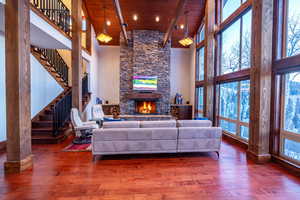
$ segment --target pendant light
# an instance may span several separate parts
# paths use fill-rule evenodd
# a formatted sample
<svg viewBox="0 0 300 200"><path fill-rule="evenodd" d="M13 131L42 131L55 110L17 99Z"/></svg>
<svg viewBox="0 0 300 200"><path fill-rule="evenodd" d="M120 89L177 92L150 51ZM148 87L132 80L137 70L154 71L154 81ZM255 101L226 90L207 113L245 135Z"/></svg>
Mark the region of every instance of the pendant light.
<svg viewBox="0 0 300 200"><path fill-rule="evenodd" d="M188 46L192 44L193 44L193 40L190 36L189 38L189 31L188 26L189 28L188 21L188 12L185 12L185 33L184 38L179 41L179 43L183 46Z"/></svg>
<svg viewBox="0 0 300 200"><path fill-rule="evenodd" d="M106 15L105 8L106 10L105 6L103 7L104 11L104 18L103 29L102 33L100 33L97 37L98 40L103 43L107 43L111 41L112 39L112 37L107 34L107 24Z"/></svg>

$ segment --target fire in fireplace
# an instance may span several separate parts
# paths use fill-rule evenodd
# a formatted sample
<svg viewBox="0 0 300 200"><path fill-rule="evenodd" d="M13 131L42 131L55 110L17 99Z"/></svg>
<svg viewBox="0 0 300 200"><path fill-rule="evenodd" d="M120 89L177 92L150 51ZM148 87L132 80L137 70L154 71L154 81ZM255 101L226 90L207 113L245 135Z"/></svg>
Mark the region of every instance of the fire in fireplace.
<svg viewBox="0 0 300 200"><path fill-rule="evenodd" d="M152 114L156 113L156 102L154 101L136 101L136 112L140 114Z"/></svg>

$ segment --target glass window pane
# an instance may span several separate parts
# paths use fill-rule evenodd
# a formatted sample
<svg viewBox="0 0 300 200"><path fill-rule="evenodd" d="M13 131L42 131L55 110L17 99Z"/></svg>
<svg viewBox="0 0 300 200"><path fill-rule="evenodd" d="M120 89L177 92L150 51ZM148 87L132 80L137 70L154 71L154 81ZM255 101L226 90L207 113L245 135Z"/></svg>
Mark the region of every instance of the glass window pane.
<svg viewBox="0 0 300 200"><path fill-rule="evenodd" d="M197 80L200 81L204 80L204 47L202 47L199 51L199 72Z"/></svg>
<svg viewBox="0 0 300 200"><path fill-rule="evenodd" d="M222 12L222 21L223 21L228 18L231 14L239 8L241 4L241 0L223 0L222 3L223 1Z"/></svg>
<svg viewBox="0 0 300 200"><path fill-rule="evenodd" d="M234 82L230 83L220 84L220 116L221 116L232 119L237 119L238 113L238 94L237 96L238 90L238 82Z"/></svg>
<svg viewBox="0 0 300 200"><path fill-rule="evenodd" d="M203 115L204 106L203 101L204 100L203 97L204 99L203 94L204 94L203 91L204 93L203 87L198 87L200 88L196 88L196 104L197 106L196 111L197 109L196 117L202 117Z"/></svg>
<svg viewBox="0 0 300 200"><path fill-rule="evenodd" d="M300 161L300 143L292 140L286 139L284 139L284 155L286 155L288 157L292 158L292 159Z"/></svg>
<svg viewBox="0 0 300 200"><path fill-rule="evenodd" d="M243 138L248 140L249 138L249 128L244 126L241 126L240 128L241 134L240 134L242 138Z"/></svg>
<svg viewBox="0 0 300 200"><path fill-rule="evenodd" d="M237 21L225 30L222 33L222 51L221 70L221 74L224 74L234 72L239 70L240 47L240 20L237 20Z"/></svg>
<svg viewBox="0 0 300 200"><path fill-rule="evenodd" d="M292 73L286 74L285 89L285 105L284 110L285 108L284 115L284 130L300 134L300 72L295 72L297 73Z"/></svg>
<svg viewBox="0 0 300 200"><path fill-rule="evenodd" d="M236 124L234 123L229 122L224 120L220 120L220 125L222 128L224 130L231 133L236 134Z"/></svg>
<svg viewBox="0 0 300 200"><path fill-rule="evenodd" d="M287 30L287 56L292 56L298 54L300 54L300 11L299 0L289 0L288 11Z"/></svg>
<svg viewBox="0 0 300 200"><path fill-rule="evenodd" d="M242 18L243 25L242 32L242 38L241 61L241 69L249 68L251 63L251 40L252 22L252 10L249 10Z"/></svg>
<svg viewBox="0 0 300 200"><path fill-rule="evenodd" d="M199 110L203 111L204 109L203 104L204 106L203 101L203 87L199 87L198 89L197 87L198 93L198 110Z"/></svg>
<svg viewBox="0 0 300 200"><path fill-rule="evenodd" d="M240 119L241 121L249 123L250 113L250 104L249 106L250 98L250 80L244 80L246 81L241 81L241 83L240 90L241 88L240 95Z"/></svg>
<svg viewBox="0 0 300 200"><path fill-rule="evenodd" d="M200 42L204 40L205 38L205 29L203 25L200 31L200 37L199 35L200 39L199 37L200 41Z"/></svg>

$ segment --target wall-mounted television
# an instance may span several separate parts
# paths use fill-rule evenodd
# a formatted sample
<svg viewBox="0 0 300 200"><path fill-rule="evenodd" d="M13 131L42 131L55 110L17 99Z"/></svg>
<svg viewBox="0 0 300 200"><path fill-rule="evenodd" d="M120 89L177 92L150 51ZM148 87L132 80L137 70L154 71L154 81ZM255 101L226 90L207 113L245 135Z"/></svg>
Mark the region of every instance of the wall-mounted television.
<svg viewBox="0 0 300 200"><path fill-rule="evenodd" d="M157 89L157 76L133 76L133 90L142 91L156 91Z"/></svg>

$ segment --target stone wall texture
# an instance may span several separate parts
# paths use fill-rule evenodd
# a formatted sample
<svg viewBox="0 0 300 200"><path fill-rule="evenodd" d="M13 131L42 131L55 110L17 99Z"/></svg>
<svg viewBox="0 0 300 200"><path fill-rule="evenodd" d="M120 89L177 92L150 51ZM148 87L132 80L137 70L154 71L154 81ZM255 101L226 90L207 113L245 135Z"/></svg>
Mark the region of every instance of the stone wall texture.
<svg viewBox="0 0 300 200"><path fill-rule="evenodd" d="M164 33L158 31L144 30L135 30L128 32L129 44L127 47L125 44L121 33L120 40L120 104L121 114L135 114L135 101L127 98L127 95L133 92L133 76L158 76L158 89L156 92L162 94L162 98L157 101L157 114L169 114L170 108L170 56L171 46L169 42L163 49L161 46L164 37Z"/></svg>

